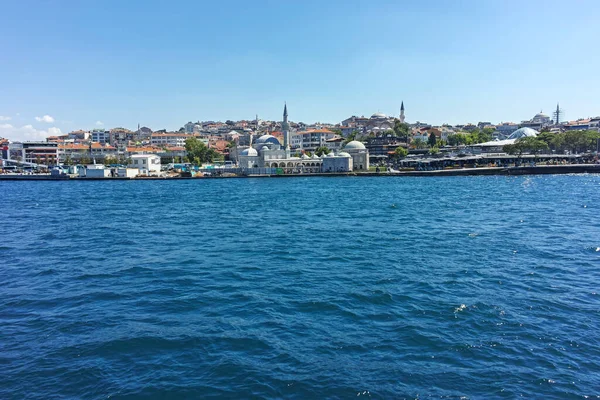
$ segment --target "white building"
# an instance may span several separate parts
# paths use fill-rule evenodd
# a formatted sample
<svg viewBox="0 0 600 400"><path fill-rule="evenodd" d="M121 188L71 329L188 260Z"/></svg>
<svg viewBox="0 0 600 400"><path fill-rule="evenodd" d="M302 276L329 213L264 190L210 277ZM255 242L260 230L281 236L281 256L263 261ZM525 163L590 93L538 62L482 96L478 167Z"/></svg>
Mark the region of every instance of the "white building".
<svg viewBox="0 0 600 400"><path fill-rule="evenodd" d="M151 136L151 144L158 146L170 146L181 147L185 146L185 141L189 138L194 136L190 134L181 133L177 132L171 132L169 133L153 133Z"/></svg>
<svg viewBox="0 0 600 400"><path fill-rule="evenodd" d="M364 144L358 141L351 141L342 148L343 152L347 153L351 156L352 160L352 166L354 171L369 171L369 153Z"/></svg>
<svg viewBox="0 0 600 400"><path fill-rule="evenodd" d="M140 175L149 175L156 174L160 173L161 167L161 160L159 156L155 154L135 154L130 156L131 162L129 165L130 168L138 168Z"/></svg>
<svg viewBox="0 0 600 400"><path fill-rule="evenodd" d="M291 148L296 149L313 152L318 148L327 145L327 141L334 138L338 136L333 132L326 129L312 129L314 130L301 131L294 133L291 138Z"/></svg>

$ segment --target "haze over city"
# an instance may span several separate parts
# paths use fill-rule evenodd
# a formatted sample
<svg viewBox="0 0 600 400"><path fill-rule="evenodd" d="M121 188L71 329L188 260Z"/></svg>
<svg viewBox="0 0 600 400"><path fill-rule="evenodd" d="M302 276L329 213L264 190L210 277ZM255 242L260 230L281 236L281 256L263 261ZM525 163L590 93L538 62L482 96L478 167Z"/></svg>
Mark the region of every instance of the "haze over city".
<svg viewBox="0 0 600 400"><path fill-rule="evenodd" d="M259 118L280 120L283 100L291 106L291 121L337 123L351 115L398 114L402 99L406 102L408 120L436 124L449 123L521 121L542 110L549 115L559 101L569 119L597 116L600 82L597 77L598 54L594 50L600 31L597 21L600 3L593 1L564 2L540 1L380 2L340 1L318 2L203 2L113 1L97 3L64 1L56 2L11 2L4 5L0 35L3 52L0 67L0 136L15 140L34 140L78 129L148 126L154 129L178 130L187 120L234 120Z"/></svg>

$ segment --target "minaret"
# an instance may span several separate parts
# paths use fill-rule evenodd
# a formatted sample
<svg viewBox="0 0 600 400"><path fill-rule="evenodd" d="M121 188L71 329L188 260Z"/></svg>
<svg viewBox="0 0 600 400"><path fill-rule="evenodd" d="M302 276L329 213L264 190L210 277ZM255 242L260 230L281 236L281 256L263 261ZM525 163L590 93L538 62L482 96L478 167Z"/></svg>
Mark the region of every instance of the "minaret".
<svg viewBox="0 0 600 400"><path fill-rule="evenodd" d="M405 121L405 110L404 105L402 100L400 112L400 116L399 118L400 122L404 123Z"/></svg>
<svg viewBox="0 0 600 400"><path fill-rule="evenodd" d="M286 158L290 158L290 151L289 134L288 113L287 109L287 105L288 104L284 103L284 108L283 117L282 128L284 139L284 148L286 152Z"/></svg>

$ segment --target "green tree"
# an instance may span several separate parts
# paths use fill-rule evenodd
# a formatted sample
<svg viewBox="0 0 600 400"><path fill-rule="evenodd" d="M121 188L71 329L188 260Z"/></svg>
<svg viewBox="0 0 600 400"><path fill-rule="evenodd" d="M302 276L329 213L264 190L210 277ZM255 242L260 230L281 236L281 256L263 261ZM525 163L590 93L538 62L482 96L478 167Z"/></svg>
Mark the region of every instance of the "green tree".
<svg viewBox="0 0 600 400"><path fill-rule="evenodd" d="M484 128L479 132L478 137L478 143L482 143L487 142L492 140L492 136L494 132L494 128Z"/></svg>
<svg viewBox="0 0 600 400"><path fill-rule="evenodd" d="M432 148L436 146L437 140L436 136L434 132L431 132L428 138L428 145Z"/></svg>
<svg viewBox="0 0 600 400"><path fill-rule="evenodd" d="M73 165L73 161L70 156L71 155L67 155L65 159L63 164L68 166Z"/></svg>
<svg viewBox="0 0 600 400"><path fill-rule="evenodd" d="M439 154L439 147L435 146L430 148L429 152L431 155L435 155Z"/></svg>
<svg viewBox="0 0 600 400"><path fill-rule="evenodd" d="M330 152L329 148L328 148L325 146L319 146L315 151L315 152L318 156L322 156L324 154L329 154Z"/></svg>
<svg viewBox="0 0 600 400"><path fill-rule="evenodd" d="M208 148L206 145L195 137L191 137L186 139L185 146L186 151L188 155L189 160L196 165L201 165L204 163L210 163L217 160L221 160L223 156L213 149Z"/></svg>
<svg viewBox="0 0 600 400"><path fill-rule="evenodd" d="M537 154L542 151L548 149L548 144L541 140L536 137L522 137L516 141L517 145L522 147L524 151L528 151L529 153L534 155L537 161Z"/></svg>
<svg viewBox="0 0 600 400"><path fill-rule="evenodd" d="M549 132L548 130L544 131L543 132L543 129L541 133L537 135L537 139L544 141L548 146L551 146L552 141L556 135L556 134Z"/></svg>
<svg viewBox="0 0 600 400"><path fill-rule="evenodd" d="M517 155L518 160L519 159L521 158L524 151L524 147L515 142L516 143L504 145L503 147L503 151L508 154L511 155Z"/></svg>
<svg viewBox="0 0 600 400"><path fill-rule="evenodd" d="M413 146L417 149L422 149L425 147L426 147L427 142L420 138L417 138L412 141Z"/></svg>
<svg viewBox="0 0 600 400"><path fill-rule="evenodd" d="M360 133L356 130L354 130L347 136L343 143L343 146L351 141L356 140L356 139L359 134Z"/></svg>
<svg viewBox="0 0 600 400"><path fill-rule="evenodd" d="M408 150L401 146L398 146L394 151L393 156L400 159L405 158L408 154Z"/></svg>
<svg viewBox="0 0 600 400"><path fill-rule="evenodd" d="M407 123L402 123L399 119L395 119L394 124L393 130L395 135L399 137L404 139L406 144L408 144L408 140L410 136L411 132L410 127Z"/></svg>
<svg viewBox="0 0 600 400"><path fill-rule="evenodd" d="M447 137L448 144L452 146L464 145L468 143L468 139L467 135L463 134L452 134Z"/></svg>

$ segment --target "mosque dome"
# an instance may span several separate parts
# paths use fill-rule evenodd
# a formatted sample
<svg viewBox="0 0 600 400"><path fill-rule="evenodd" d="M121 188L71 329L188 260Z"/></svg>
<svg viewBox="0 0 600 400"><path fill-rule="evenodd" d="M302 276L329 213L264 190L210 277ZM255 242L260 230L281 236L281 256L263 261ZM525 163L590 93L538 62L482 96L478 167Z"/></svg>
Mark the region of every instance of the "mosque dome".
<svg viewBox="0 0 600 400"><path fill-rule="evenodd" d="M358 141L354 140L355 141L351 141L344 146L344 150L360 150L365 149L365 148L364 144Z"/></svg>
<svg viewBox="0 0 600 400"><path fill-rule="evenodd" d="M271 135L267 134L261 136L257 139L256 144L268 144L266 143L280 144L279 140L275 137Z"/></svg>
<svg viewBox="0 0 600 400"><path fill-rule="evenodd" d="M259 150L261 152L263 152L270 149L269 148L266 144L262 146Z"/></svg>
<svg viewBox="0 0 600 400"><path fill-rule="evenodd" d="M384 114L379 112L375 113L371 116L371 119L384 119L388 117Z"/></svg>
<svg viewBox="0 0 600 400"><path fill-rule="evenodd" d="M517 139L525 137L536 137L538 134L538 132L532 128L524 127L513 132L508 138L509 139Z"/></svg>
<svg viewBox="0 0 600 400"><path fill-rule="evenodd" d="M534 120L536 118L548 118L550 117L542 112L539 113L534 116Z"/></svg>
<svg viewBox="0 0 600 400"><path fill-rule="evenodd" d="M334 157L335 156L333 152L331 152L326 155L324 156L327 157Z"/></svg>
<svg viewBox="0 0 600 400"><path fill-rule="evenodd" d="M352 156L349 153L345 152L340 152L339 154L338 152L338 157L342 157L349 158Z"/></svg>
<svg viewBox="0 0 600 400"><path fill-rule="evenodd" d="M316 153L312 155L312 159L319 159L320 158Z"/></svg>
<svg viewBox="0 0 600 400"><path fill-rule="evenodd" d="M249 148L242 150L240 153L241 156L258 156L258 153L254 148L250 147Z"/></svg>
<svg viewBox="0 0 600 400"><path fill-rule="evenodd" d="M311 157L306 154L302 154L301 158L304 159L311 159L309 158Z"/></svg>

